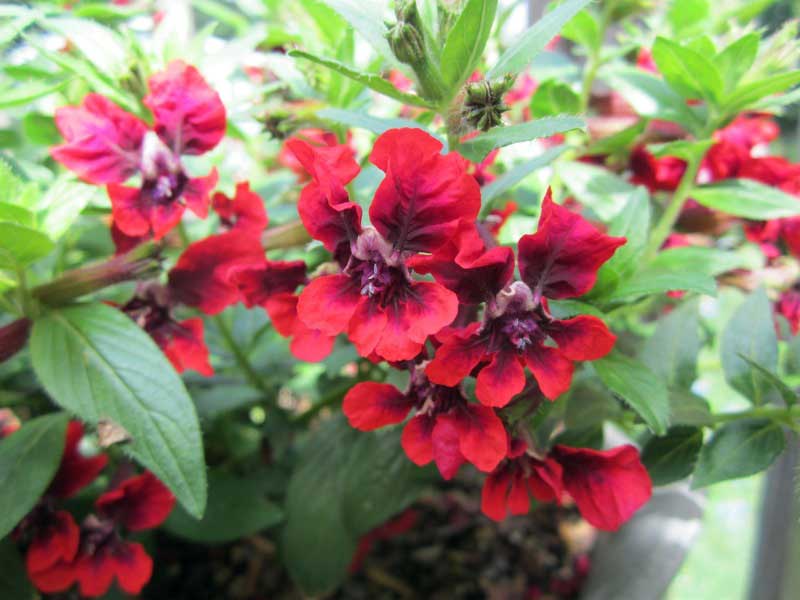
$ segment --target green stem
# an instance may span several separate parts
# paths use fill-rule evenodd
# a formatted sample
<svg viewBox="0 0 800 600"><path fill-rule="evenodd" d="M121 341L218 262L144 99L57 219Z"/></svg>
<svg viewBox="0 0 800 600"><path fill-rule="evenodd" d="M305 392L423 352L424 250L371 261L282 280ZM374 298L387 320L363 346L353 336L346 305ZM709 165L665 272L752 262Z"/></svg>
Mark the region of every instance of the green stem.
<svg viewBox="0 0 800 600"><path fill-rule="evenodd" d="M591 91L599 69L603 62L601 56L602 46L602 42L605 38L615 4L614 0L607 0L604 4L602 12L598 23L600 44L597 48L591 48L587 57L587 61L582 82L580 98L580 113L587 113L591 97Z"/></svg>
<svg viewBox="0 0 800 600"><path fill-rule="evenodd" d="M719 413L710 415L711 420L716 423L725 423L742 419L763 418L778 421L793 428L796 426L795 419L800 418L800 405L796 405L791 407L769 406L764 406L756 407L746 410L727 413Z"/></svg>
<svg viewBox="0 0 800 600"><path fill-rule="evenodd" d="M648 248L644 259L648 261L653 258L670 234L682 210L685 203L693 190L698 172L702 161L701 157L694 156L689 160L683 176L670 202L651 233Z"/></svg>
<svg viewBox="0 0 800 600"><path fill-rule="evenodd" d="M256 371L246 355L238 345L235 340L228 324L221 314L214 317L214 321L228 349L233 355L238 367L241 369L249 383L269 397L271 396L271 391Z"/></svg>

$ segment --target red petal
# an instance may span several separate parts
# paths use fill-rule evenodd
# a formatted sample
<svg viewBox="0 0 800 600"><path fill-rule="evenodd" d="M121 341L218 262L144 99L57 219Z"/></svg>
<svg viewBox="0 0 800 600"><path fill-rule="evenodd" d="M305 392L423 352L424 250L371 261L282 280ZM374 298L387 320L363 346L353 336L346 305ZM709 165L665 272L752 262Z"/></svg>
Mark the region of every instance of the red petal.
<svg viewBox="0 0 800 600"><path fill-rule="evenodd" d="M369 212L372 225L399 251L431 252L445 244L455 233L461 220L475 221L480 207L480 189L474 178L467 173L468 162L455 153L439 155L441 144L426 133L416 129L394 129L382 134L376 143L370 160L385 172L386 176L377 189Z"/></svg>
<svg viewBox="0 0 800 600"><path fill-rule="evenodd" d="M95 503L98 513L113 519L132 531L137 531L155 528L166 520L175 505L175 497L163 483L148 471L140 475L127 479L117 487L101 495Z"/></svg>
<svg viewBox="0 0 800 600"><path fill-rule="evenodd" d="M512 478L510 491L508 497L508 506L509 512L513 515L526 515L530 509L530 500L525 478L523 472L516 470Z"/></svg>
<svg viewBox="0 0 800 600"><path fill-rule="evenodd" d="M75 557L78 550L80 531L71 514L65 511L58 511L52 515L52 519L46 523L39 526L26 554L26 566L29 574L48 570L61 562L70 563Z"/></svg>
<svg viewBox="0 0 800 600"><path fill-rule="evenodd" d="M465 460L460 450L460 440L461 434L460 429L455 420L446 415L437 417L431 435L433 458L442 477L446 480L452 479Z"/></svg>
<svg viewBox="0 0 800 600"><path fill-rule="evenodd" d="M548 334L558 345L560 352L567 358L573 360L596 360L605 356L611 351L616 340L616 336L610 331L602 320L593 316L579 316L571 319L560 321L555 321L548 325L546 330Z"/></svg>
<svg viewBox="0 0 800 600"><path fill-rule="evenodd" d="M147 212L154 239L159 240L179 224L185 211L185 206L177 201L173 201L163 204L155 203L145 198L143 194L140 194L139 200L143 202L143 206L142 210Z"/></svg>
<svg viewBox="0 0 800 600"><path fill-rule="evenodd" d="M152 576L153 564L151 557L146 553L142 545L138 543L124 543L117 546L113 555L117 580L120 588L129 594L138 595Z"/></svg>
<svg viewBox="0 0 800 600"><path fill-rule="evenodd" d="M263 201L259 195L250 190L250 182L241 182L236 185L235 195L232 199L220 192L215 193L212 200L213 208L223 222L232 228L243 232L258 233L262 232L268 225L268 218Z"/></svg>
<svg viewBox="0 0 800 600"><path fill-rule="evenodd" d="M532 496L541 502L560 502L563 492L563 473L561 465L550 457L542 461L532 461L532 471L526 482L529 490Z"/></svg>
<svg viewBox="0 0 800 600"><path fill-rule="evenodd" d="M237 265L264 264L264 252L258 237L243 235L237 232L228 232L203 239L189 245L169 274L169 287L174 299L190 306L194 306L207 314L215 314L240 300L241 296L239 290L230 280L230 271Z"/></svg>
<svg viewBox="0 0 800 600"><path fill-rule="evenodd" d="M52 156L87 182L95 184L122 183L139 170L141 144L147 128L141 120L124 111L112 102L99 94L90 93L86 95L80 107L63 107L56 110L55 123L67 142L51 149Z"/></svg>
<svg viewBox="0 0 800 600"><path fill-rule="evenodd" d="M562 465L564 486L574 500L584 518L591 524L600 529L612 531L617 529L648 501L652 492L652 485L648 474L640 460L638 450L629 444L608 450L602 451L585 448L572 448L564 446L556 446L553 450L553 457Z"/></svg>
<svg viewBox="0 0 800 600"><path fill-rule="evenodd" d="M478 399L484 405L494 407L502 407L509 403L513 397L524 389L525 383L524 369L516 353L512 351L501 351L494 354L490 363L481 369L477 377L477 383L475 392Z"/></svg>
<svg viewBox="0 0 800 600"><path fill-rule="evenodd" d="M558 349L546 346L532 345L526 352L525 357L526 363L536 379L543 394L550 400L554 400L569 389L574 368L572 361L565 357Z"/></svg>
<svg viewBox="0 0 800 600"><path fill-rule="evenodd" d="M279 294L293 293L295 289L306 281L306 264L302 260L294 261L267 261L260 265L240 265L232 268L229 272L230 281L237 286L247 307L251 307L264 304L271 296Z"/></svg>
<svg viewBox="0 0 800 600"><path fill-rule="evenodd" d="M457 385L481 362L487 349L488 341L476 333L481 326L480 323L474 323L464 329L458 330L447 336L443 343L437 350L433 359L426 368L426 374L431 381L440 385L452 387Z"/></svg>
<svg viewBox="0 0 800 600"><path fill-rule="evenodd" d="M579 296L589 291L595 284L598 268L612 256L617 248L626 242L625 238L607 236L577 214L553 202L549 188L544 198L537 233L522 236L519 242L519 266L522 279L534 290L539 290L546 298L567 298Z"/></svg>
<svg viewBox="0 0 800 600"><path fill-rule="evenodd" d="M54 594L67 591L75 582L77 578L77 572L75 563L60 561L44 570L32 572L28 571L28 577L36 588L40 591L46 594Z"/></svg>
<svg viewBox="0 0 800 600"><path fill-rule="evenodd" d="M209 362L209 352L204 340L204 325L201 318L192 318L176 324L178 326L170 328L170 337L165 339L163 345L159 344L163 351L178 373L191 369L207 377L213 376L214 372Z"/></svg>
<svg viewBox="0 0 800 600"><path fill-rule="evenodd" d="M93 482L105 467L109 458L103 454L87 457L82 454L79 449L79 444L84 434L83 425L77 421L71 421L68 425L65 442L65 447L59 468L46 493L59 498L67 498L71 497L83 488Z"/></svg>
<svg viewBox="0 0 800 600"><path fill-rule="evenodd" d="M419 466L423 466L433 461L434 453L432 439L432 433L437 420L425 415L417 415L406 423L401 436L401 444L403 449L410 460Z"/></svg>
<svg viewBox="0 0 800 600"><path fill-rule="evenodd" d="M102 596L110 589L116 573L116 565L111 555L107 552L95 554L89 554L81 555L75 566L76 575L80 588L80 592L81 596L92 598Z"/></svg>
<svg viewBox="0 0 800 600"><path fill-rule="evenodd" d="M332 351L335 341L335 337L324 333L319 330L309 328L298 320L295 329L293 338L290 344L290 351L297 359L307 362L318 362L324 360Z"/></svg>
<svg viewBox="0 0 800 600"><path fill-rule="evenodd" d="M320 330L331 335L335 335L346 330L362 298L357 284L348 276L339 274L322 276L314 279L307 285L300 295L298 305L298 314L301 320L309 327Z"/></svg>
<svg viewBox="0 0 800 600"><path fill-rule="evenodd" d="M164 142L168 146L177 154L200 155L214 148L224 136L226 127L226 115L225 108L218 94L207 83L197 69L179 60L170 63L165 71L152 75L148 81L149 95L144 98L143 103L152 111L155 118L155 131Z"/></svg>
<svg viewBox="0 0 800 600"><path fill-rule="evenodd" d="M125 236L137 238L147 236L151 230L149 210L144 205L141 199L141 189L111 183L106 187L110 199L114 224Z"/></svg>
<svg viewBox="0 0 800 600"><path fill-rule="evenodd" d="M383 341L382 338L387 327L388 318L386 310L370 298L366 296L362 296L348 328L348 337L355 347L360 356L368 357L376 350L376 346ZM418 352L420 345L402 336L396 337L388 336L385 345L388 354L398 353L403 354L405 342L405 353L411 353ZM391 346L391 342L395 342L395 346ZM410 343L411 349L406 345ZM397 327L395 322L392 327Z"/></svg>
<svg viewBox="0 0 800 600"><path fill-rule="evenodd" d="M402 422L412 407L414 403L393 385L371 382L363 382L357 384L346 393L342 408L352 427L364 431L374 430L385 426Z"/></svg>
<svg viewBox="0 0 800 600"><path fill-rule="evenodd" d="M492 408L473 404L468 404L464 409L451 416L445 416L453 419L460 431L459 441L461 454L480 471L492 472L508 453L508 437L503 423Z"/></svg>
<svg viewBox="0 0 800 600"><path fill-rule="evenodd" d="M286 148L290 151L312 179L319 180L326 176L332 176L343 185L347 184L359 174L360 168L355 159L355 153L349 145L327 144L311 144L297 137L292 137L285 142Z"/></svg>
<svg viewBox="0 0 800 600"><path fill-rule="evenodd" d="M188 209L189 209L199 217L203 219L208 215L208 211L211 200L210 195L213 190L217 185L219 177L216 168L212 168L208 175L204 177L192 178L187 181L182 193L182 197Z"/></svg>
<svg viewBox="0 0 800 600"><path fill-rule="evenodd" d="M505 467L492 473L486 477L482 490L481 501L481 509L484 514L495 521L502 521L508 515L508 495L511 484L511 472L509 468Z"/></svg>

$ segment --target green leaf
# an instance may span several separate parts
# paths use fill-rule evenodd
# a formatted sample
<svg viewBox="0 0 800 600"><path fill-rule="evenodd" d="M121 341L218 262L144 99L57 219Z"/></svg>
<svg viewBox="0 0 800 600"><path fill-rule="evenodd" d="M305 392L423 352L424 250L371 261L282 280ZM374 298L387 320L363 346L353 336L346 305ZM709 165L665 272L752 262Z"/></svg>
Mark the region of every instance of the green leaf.
<svg viewBox="0 0 800 600"><path fill-rule="evenodd" d="M289 482L286 503L286 522L281 536L282 556L292 578L308 595L322 595L337 586L345 577L359 537L406 507L418 497L427 481L426 473L408 461L400 448L400 429L396 428L373 432L361 432L351 429L342 415L328 420L309 436L299 454L296 469Z"/></svg>
<svg viewBox="0 0 800 600"><path fill-rule="evenodd" d="M755 60L759 49L760 36L755 33L750 33L737 39L716 55L715 62L724 80L726 92L734 90L743 76L749 71Z"/></svg>
<svg viewBox="0 0 800 600"><path fill-rule="evenodd" d="M748 296L735 312L721 334L720 351L722 365L726 380L738 391L755 403L760 403L769 386L746 359L755 362L770 371L776 370L778 355L777 339L773 321L771 304L763 288L759 288Z"/></svg>
<svg viewBox="0 0 800 600"><path fill-rule="evenodd" d="M399 65L385 38L386 29L383 19L383 2L364 2L360 0L321 0L334 10L346 21L380 54L391 64L395 66Z"/></svg>
<svg viewBox="0 0 800 600"><path fill-rule="evenodd" d="M782 452L785 446L785 437L782 428L770 420L762 419L750 419L731 422L718 429L701 451L692 483L693 490L723 481L749 476L766 469Z"/></svg>
<svg viewBox="0 0 800 600"><path fill-rule="evenodd" d="M573 116L558 116L556 117L547 117L524 123L502 127L494 128L467 141L458 147L458 151L464 156L474 162L480 162L490 152L494 149L539 138L547 137L575 129L585 128L585 123L581 118Z"/></svg>
<svg viewBox="0 0 800 600"><path fill-rule="evenodd" d="M444 80L453 95L473 72L480 59L491 32L497 9L497 0L468 0L448 35L443 48L441 58L441 69Z"/></svg>
<svg viewBox="0 0 800 600"><path fill-rule="evenodd" d="M48 189L36 205L42 219L40 228L54 240L61 238L75 223L84 209L98 192L97 186L89 185L69 179L59 178Z"/></svg>
<svg viewBox="0 0 800 600"><path fill-rule="evenodd" d="M797 403L797 394L785 383L779 377L779 376L750 358L740 353L740 357L744 360L754 369L755 369L762 378L781 395L781 397L788 407Z"/></svg>
<svg viewBox="0 0 800 600"><path fill-rule="evenodd" d="M26 568L14 542L10 537L0 541L0 588L3 592L5 600L33 600L38 597L26 574Z"/></svg>
<svg viewBox="0 0 800 600"><path fill-rule="evenodd" d="M524 70L545 47L550 40L580 11L588 5L591 0L568 0L546 14L527 30L514 42L506 50L487 73L486 77L491 80L500 77L508 73L516 74Z"/></svg>
<svg viewBox="0 0 800 600"><path fill-rule="evenodd" d="M24 135L30 142L36 145L49 146L58 144L62 139L52 116L42 114L35 112L31 112L23 117L21 123Z"/></svg>
<svg viewBox="0 0 800 600"><path fill-rule="evenodd" d="M195 519L179 506L171 514L164 526L171 533L194 542L209 544L221 544L245 537L277 524L283 519L283 513L278 506L266 498L265 485L258 478L243 477L218 469L209 472L208 477L209 486L207 507L203 518L199 520Z"/></svg>
<svg viewBox="0 0 800 600"><path fill-rule="evenodd" d="M688 477L692 472L703 444L703 434L702 429L694 427L681 426L670 428L664 437L651 437L642 449L641 460L647 469L653 484L657 486L662 486Z"/></svg>
<svg viewBox="0 0 800 600"><path fill-rule="evenodd" d="M10 268L23 267L40 259L49 254L54 248L53 242L44 234L32 228L10 222L0 222L0 268Z"/></svg>
<svg viewBox="0 0 800 600"><path fill-rule="evenodd" d="M30 228L35 228L35 217L33 213L25 208L12 204L0 202L0 222L8 222L17 224Z"/></svg>
<svg viewBox="0 0 800 600"><path fill-rule="evenodd" d="M637 188L618 176L606 169L596 166L576 161L564 161L556 164L556 172L569 191L580 203L589 208L604 222L610 222L625 209Z"/></svg>
<svg viewBox="0 0 800 600"><path fill-rule="evenodd" d="M651 430L659 435L663 435L666 431L669 422L670 408L667 388L657 375L650 370L647 366L639 361L616 352L611 354L591 364L604 384L615 394L625 401L644 421Z"/></svg>
<svg viewBox="0 0 800 600"><path fill-rule="evenodd" d="M713 424L713 420L711 417L710 406L706 400L689 391L677 389L678 390L671 390L670 397L670 422L675 425L709 426Z"/></svg>
<svg viewBox="0 0 800 600"><path fill-rule="evenodd" d="M711 276L718 275L739 268L757 269L761 266L745 254L708 247L696 246L687 246L669 248L658 253L649 265L654 268L675 271L697 270Z"/></svg>
<svg viewBox="0 0 800 600"><path fill-rule="evenodd" d="M124 43L121 37L117 32L90 19L67 17L41 19L40 24L47 29L54 31L63 35L101 72L115 79L119 79L127 73L130 67L128 54Z"/></svg>
<svg viewBox="0 0 800 600"><path fill-rule="evenodd" d="M591 12L587 9L576 14L563 28L561 32L561 36L585 47L591 52L596 52L601 48L603 40L596 15Z"/></svg>
<svg viewBox="0 0 800 600"><path fill-rule="evenodd" d="M493 181L482 188L482 195L484 210L493 203L494 200L513 188L530 174L535 171L551 163L569 148L565 145L560 145L548 149L541 154L527 161L517 164L508 171Z"/></svg>
<svg viewBox="0 0 800 600"><path fill-rule="evenodd" d="M647 149L655 156L659 158L666 156L671 156L681 158L685 160L701 160L709 148L714 144L714 140L678 140L661 144L654 144L648 145Z"/></svg>
<svg viewBox="0 0 800 600"><path fill-rule="evenodd" d="M717 103L720 99L724 85L721 75L713 63L698 52L661 37L657 37L652 49L652 54L660 72L671 87L685 98L702 98Z"/></svg>
<svg viewBox="0 0 800 600"><path fill-rule="evenodd" d="M19 85L15 85L0 91L0 109L4 109L27 105L39 99L54 93L58 91L68 83L68 79L55 84L39 82L32 82Z"/></svg>
<svg viewBox="0 0 800 600"><path fill-rule="evenodd" d="M620 302L643 296L666 293L672 291L689 291L712 296L716 295L716 283L713 277L701 271L676 271L669 269L646 267L627 280L623 282L610 294L604 300L610 302Z"/></svg>
<svg viewBox="0 0 800 600"><path fill-rule="evenodd" d="M701 345L699 334L699 304L695 301L689 301L680 305L660 319L653 335L646 340L640 355L641 360L670 387L689 389L697 376L697 360Z"/></svg>
<svg viewBox="0 0 800 600"><path fill-rule="evenodd" d="M9 533L40 499L53 478L60 462L63 451L68 415L60 412L36 418L27 422L16 432L0 441L0 540Z"/></svg>
<svg viewBox="0 0 800 600"><path fill-rule="evenodd" d="M668 86L662 79L638 69L630 68L619 68L601 72L602 78L629 103L638 114L644 117L672 121L682 125L691 131L695 131L705 123L686 105L685 101Z"/></svg>
<svg viewBox="0 0 800 600"><path fill-rule="evenodd" d="M35 372L48 393L57 403L90 423L108 419L124 428L133 440L124 446L126 451L165 483L189 512L198 518L202 516L206 502L206 481L201 434L194 406L180 378L154 341L122 312L104 304L86 304L50 311L35 321L30 342L31 358Z"/></svg>
<svg viewBox="0 0 800 600"><path fill-rule="evenodd" d="M376 117L364 112L334 108L326 108L317 112L318 117L338 123L346 125L352 128L359 128L364 129L379 135L390 129L397 128L414 128L421 129L429 133L425 127L420 123L408 119Z"/></svg>
<svg viewBox="0 0 800 600"><path fill-rule="evenodd" d="M694 31L703 27L704 21L708 19L711 13L711 6L709 0L672 0L667 15L667 21L677 37L682 37Z"/></svg>
<svg viewBox="0 0 800 600"><path fill-rule="evenodd" d="M800 203L797 198L782 191L775 187L766 185L747 179L731 179L708 185L697 186L692 192L692 198L702 205L732 215L757 220L768 220L800 215Z"/></svg>
<svg viewBox="0 0 800 600"><path fill-rule="evenodd" d="M622 411L620 405L606 389L595 378L577 382L570 391L566 403L564 423L568 429L586 429L600 425L607 420L612 420L620 416Z"/></svg>
<svg viewBox="0 0 800 600"><path fill-rule="evenodd" d="M727 97L721 110L728 115L733 115L755 105L760 100L768 96L786 91L800 83L800 69L770 76L738 87L731 95Z"/></svg>
<svg viewBox="0 0 800 600"><path fill-rule="evenodd" d="M405 104L430 108L434 106L417 95L402 92L393 86L390 82L375 74L359 72L337 61L316 56L300 50L291 50L288 55L297 58L302 58L330 69L364 85L379 93Z"/></svg>
<svg viewBox="0 0 800 600"><path fill-rule="evenodd" d="M562 114L575 114L581 112L580 99L578 95L570 86L555 79L550 79L539 85L531 99L530 105L531 113L537 117L550 116Z"/></svg>

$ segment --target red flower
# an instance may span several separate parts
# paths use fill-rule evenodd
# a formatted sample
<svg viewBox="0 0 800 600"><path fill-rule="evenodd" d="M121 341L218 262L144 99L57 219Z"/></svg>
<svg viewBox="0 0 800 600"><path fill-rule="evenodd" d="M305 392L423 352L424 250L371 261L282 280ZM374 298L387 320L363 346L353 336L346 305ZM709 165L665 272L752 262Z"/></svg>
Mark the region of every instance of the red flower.
<svg viewBox="0 0 800 600"><path fill-rule="evenodd" d="M358 546L348 569L350 573L357 573L361 568L363 562L369 554L375 542L389 539L402 534L410 530L416 525L420 515L414 509L407 509L403 513L370 531L359 539Z"/></svg>
<svg viewBox="0 0 800 600"><path fill-rule="evenodd" d="M355 157L355 151L347 144L339 144L336 134L320 129L309 128L297 131L293 136L285 141L280 150L278 157L278 162L285 167L293 171L297 176L298 182L303 183L309 181L311 173L296 154L293 146L294 142L299 141L320 149L332 163L340 162L344 164L353 161ZM328 147L332 150L324 150Z"/></svg>
<svg viewBox="0 0 800 600"><path fill-rule="evenodd" d="M234 197L230 198L221 192L215 193L212 199L212 205L215 212L219 215L221 222L227 230L234 230L243 233L251 233L258 236L268 226L268 217L261 197L250 190L249 182L237 183Z"/></svg>
<svg viewBox="0 0 800 600"><path fill-rule="evenodd" d="M79 529L71 514L65 511L56 512L42 507L32 513L34 535L26 553L26 567L29 578L36 588L45 593L55 593L67 590L75 582L75 574L72 564L78 551L80 538Z"/></svg>
<svg viewBox="0 0 800 600"><path fill-rule="evenodd" d="M5 408L0 409L0 439L7 437L21 428L21 422L11 409Z"/></svg>
<svg viewBox="0 0 800 600"><path fill-rule="evenodd" d="M64 449L59 467L54 478L48 488L46 495L64 499L72 497L79 491L94 481L107 464L108 460L107 456L103 454L87 457L79 450L79 445L84 435L83 425L77 421L70 421L67 428Z"/></svg>
<svg viewBox="0 0 800 600"><path fill-rule="evenodd" d="M127 479L117 487L101 495L95 503L98 512L101 516L109 518L122 525L131 531L140 531L157 527L166 520L175 505L175 497L163 483L148 471L140 475Z"/></svg>
<svg viewBox="0 0 800 600"><path fill-rule="evenodd" d="M489 299L484 321L459 330L446 331L437 336L442 343L426 372L432 382L453 387L478 367L476 395L484 405L498 407L505 406L525 385L524 364L531 370L544 395L552 400L570 388L574 360L596 360L611 351L616 338L599 318L583 315L559 322L549 314L545 297L557 299L581 296L594 286L598 269L626 239L606 236L578 215L554 203L549 192L544 199L537 233L523 236L519 243L519 267L522 280L510 283L512 268L496 268L490 271L497 278L480 286L487 291L502 290ZM463 280L475 280L470 268L464 268L462 260ZM443 276L431 269L435 277ZM558 346L545 344L549 340Z"/></svg>
<svg viewBox="0 0 800 600"><path fill-rule="evenodd" d="M296 142L293 147L314 178L303 191L298 208L302 219L312 236L322 241L344 267L341 274L319 276L303 290L298 306L299 315L306 325L330 335L346 332L362 356L377 355L389 361L409 360L417 355L428 337L450 323L456 316L458 305L456 295L437 283L412 280L409 269L414 263L409 258L420 252L433 252L445 244L456 232L462 221L475 221L480 203L479 187L466 171L467 162L456 154L441 155L442 143L417 128L389 130L377 139L370 160L387 174L377 190L369 211L373 229L361 230L359 208L349 200L342 183L356 175L352 169L346 171L344 179L310 146Z"/></svg>
<svg viewBox="0 0 800 600"><path fill-rule="evenodd" d="M152 576L153 562L141 544L124 541L113 530L108 532L106 523L92 521L84 525L84 545L73 567L74 577L78 582L81 596L92 598L102 596L107 593L115 579L122 590L129 594L138 595Z"/></svg>
<svg viewBox="0 0 800 600"><path fill-rule="evenodd" d="M636 62L636 66L641 69L655 74L659 74L659 70L652 56L651 51L647 48L641 47L638 52Z"/></svg>
<svg viewBox="0 0 800 600"><path fill-rule="evenodd" d="M512 201L508 201L503 209L495 209L491 210L485 222L492 234L496 237L499 235L500 231L507 221L517 210L519 208L516 202Z"/></svg>
<svg viewBox="0 0 800 600"><path fill-rule="evenodd" d="M104 97L96 94L88 94L80 107L61 107L56 113L56 123L67 143L52 149L52 156L89 183L107 184L115 224L125 236L136 237L152 234L158 240L178 223L187 207L201 217L206 217L210 194L217 181L216 169L205 177L193 178L186 173L180 156L204 154L217 145L224 135L226 123L225 109L217 93L211 89L196 69L180 61L172 61L164 72L154 74L148 81L150 93L143 101L153 113L155 124L152 131L136 117L127 113ZM121 185L135 173L142 177L138 188Z"/></svg>
<svg viewBox="0 0 800 600"><path fill-rule="evenodd" d="M792 334L797 335L800 331L800 290L796 289L791 289L782 292L778 300L775 305L775 311L786 319L790 327Z"/></svg>
<svg viewBox="0 0 800 600"><path fill-rule="evenodd" d="M121 309L149 334L164 353L179 374L190 368L205 376L210 377L215 373L209 362L209 352L204 341L204 324L200 318L192 318L179 322L172 317L171 307L173 303L170 298L170 290L155 284L140 287L136 296L124 305Z"/></svg>
<svg viewBox="0 0 800 600"><path fill-rule="evenodd" d="M555 446L551 453L553 457L562 467L564 488L574 500L583 517L591 524L600 529L612 531L616 530L650 499L652 492L652 486L650 478L640 459L638 450L629 444L603 451L586 448L572 448L564 446Z"/></svg>
<svg viewBox="0 0 800 600"><path fill-rule="evenodd" d="M262 305L269 315L274 328L281 336L291 338L290 350L295 357L306 362L319 362L328 356L333 348L335 337L316 329L309 328L303 321L299 319L297 310L298 296L291 293L281 293L269 297Z"/></svg>
<svg viewBox="0 0 800 600"><path fill-rule="evenodd" d="M190 244L169 273L169 286L172 299L178 302L195 307L209 315L217 314L230 305L241 300L241 292L231 279L232 270L243 266L264 264L264 251L257 236L244 235L236 231L232 231L212 236Z"/></svg>
<svg viewBox="0 0 800 600"><path fill-rule="evenodd" d="M357 383L345 396L343 410L352 426L363 432L402 422L412 409L416 415L405 425L401 440L404 451L415 464L424 465L434 461L444 479L451 479L465 460L470 462L480 470L491 472L507 453L507 435L502 422L492 409L468 402L459 388L431 384L425 376L422 367L413 367L411 374L411 381L405 393L388 384L369 382Z"/></svg>
<svg viewBox="0 0 800 600"><path fill-rule="evenodd" d="M673 191L677 188L686 169L686 162L679 158L669 156L657 158L642 146L637 146L630 155L630 168L632 172L631 181L636 184L645 185L651 192L660 191Z"/></svg>
<svg viewBox="0 0 800 600"><path fill-rule="evenodd" d="M652 492L652 485L648 474L640 460L638 451L634 446L626 445L603 451L586 448L574 448L556 445L544 459L534 457L521 442L515 441L507 460L491 473L485 481L482 496L482 512L494 520L503 520L509 513L515 515L526 514L530 507L529 495L542 502L561 502L565 491L574 500L583 517L591 524L600 529L612 531L617 529L648 501Z"/></svg>
<svg viewBox="0 0 800 600"><path fill-rule="evenodd" d="M714 133L715 140L727 142L751 151L754 147L766 144L776 139L780 134L780 128L771 115L761 113L739 114L728 126Z"/></svg>

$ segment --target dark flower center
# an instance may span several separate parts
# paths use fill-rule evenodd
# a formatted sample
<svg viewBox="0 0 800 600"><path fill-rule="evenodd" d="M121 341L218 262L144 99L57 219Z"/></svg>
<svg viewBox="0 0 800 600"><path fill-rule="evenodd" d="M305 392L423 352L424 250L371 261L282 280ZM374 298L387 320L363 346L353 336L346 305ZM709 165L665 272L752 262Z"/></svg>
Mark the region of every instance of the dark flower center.
<svg viewBox="0 0 800 600"><path fill-rule="evenodd" d="M538 341L543 335L535 317L531 312L526 314L508 315L503 318L500 327L500 331L511 344L519 351L524 351L531 345Z"/></svg>
<svg viewBox="0 0 800 600"><path fill-rule="evenodd" d="M389 266L388 264L379 260L359 262L351 271L351 274L358 282L361 294L372 298L377 297L382 303L387 300L396 284L400 283L403 279L402 273L398 268Z"/></svg>

